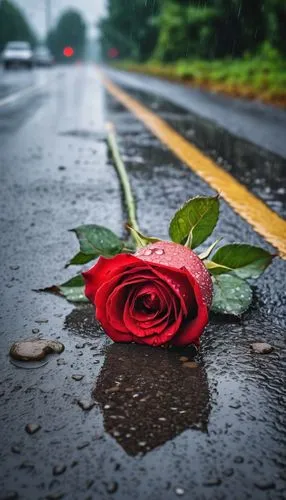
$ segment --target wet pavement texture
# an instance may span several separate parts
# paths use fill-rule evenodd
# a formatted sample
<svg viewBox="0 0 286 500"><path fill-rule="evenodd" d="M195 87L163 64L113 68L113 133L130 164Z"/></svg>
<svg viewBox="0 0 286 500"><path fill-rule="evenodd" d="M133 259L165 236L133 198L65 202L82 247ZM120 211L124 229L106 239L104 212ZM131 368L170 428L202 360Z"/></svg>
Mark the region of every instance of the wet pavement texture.
<svg viewBox="0 0 286 500"><path fill-rule="evenodd" d="M278 259L255 284L255 302L243 320L223 319L213 316L204 336L199 354L192 348L169 350L130 345L115 345L106 337L95 319L91 305L74 306L57 297L32 291L68 279L77 269L64 269L65 263L77 250L76 238L66 230L83 223L95 223L106 225L123 237L126 215L122 208L120 187L109 158L104 137L104 122L113 121L118 132L121 151L126 163L137 202L139 220L143 231L166 238L169 218L175 209L191 195L213 193L209 187L178 160L129 113L104 91L93 68L72 67L58 70L62 76L51 79L51 84L33 109L23 117L24 101L14 106L10 125L13 135L3 130L1 145L1 338L1 465L0 498L39 499L174 499L178 497L198 499L281 499L285 497L285 446L286 436L283 418L285 407L285 284L285 262ZM40 336L62 342L65 346L64 353L51 355L27 369L10 364L9 350L13 341ZM247 241L272 248L222 201L220 222L214 238L221 234L225 241ZM256 354L249 345L263 340L275 348L270 354ZM9 109L0 109L0 130L4 112L9 117ZM18 126L17 113L24 120Z"/></svg>
<svg viewBox="0 0 286 500"><path fill-rule="evenodd" d="M267 115L260 117L258 112L262 104L242 102L241 106L249 106L248 114L241 117L241 126L245 125L246 129L255 124L248 122L258 114L259 119L268 124L268 136L276 136L276 129L271 127L275 123L280 128L279 145L270 152L266 147L265 137L257 145L255 139L255 133L259 135L261 122L256 123L255 128L246 138L241 138L238 130L229 128L227 122L216 123L217 114L212 117L201 115L198 109L190 110L190 99L179 101L180 105L176 104L177 93L173 90L168 96L155 88L151 93L148 86L142 86L142 82L134 81L134 75L124 74L124 79L121 72L108 71L107 73L131 95L157 114L183 136L205 152L209 156L214 159L217 164L227 171L259 197L273 210L285 217L286 213L286 154L281 153L286 127L286 112L267 107ZM220 99L230 99L223 96L211 96L207 93L206 98L218 99L217 105L224 112L231 114L232 120L237 117L235 109L228 109L227 102L221 104ZM202 91L186 89L182 87L180 91L198 92ZM266 118L270 115L272 120L268 123ZM240 100L232 100L238 105L240 104ZM280 119L275 121L276 113ZM201 98L206 97L203 92ZM158 79L157 84L162 83ZM255 113L253 107L257 108ZM171 85L168 81L166 85Z"/></svg>
<svg viewBox="0 0 286 500"><path fill-rule="evenodd" d="M256 101L251 101L227 96L202 90L198 88L190 87L151 76L105 68L108 75L119 84L131 87L135 90L142 91L146 94L152 94L165 99L174 104L201 118L211 121L213 125L224 128L234 135L282 157L286 159L285 129L286 123L286 114L284 110Z"/></svg>

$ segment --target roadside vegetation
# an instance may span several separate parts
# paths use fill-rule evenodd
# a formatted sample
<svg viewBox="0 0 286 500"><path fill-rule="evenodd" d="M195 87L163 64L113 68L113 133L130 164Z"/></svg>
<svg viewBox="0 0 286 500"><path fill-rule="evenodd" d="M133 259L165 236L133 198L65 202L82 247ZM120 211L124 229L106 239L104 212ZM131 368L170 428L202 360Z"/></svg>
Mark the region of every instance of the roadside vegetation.
<svg viewBox="0 0 286 500"><path fill-rule="evenodd" d="M256 98L282 106L286 106L286 40L283 29L286 24L286 2L282 0L203 0L166 0L162 2L155 0L134 0L132 8L128 7L128 0L123 0L119 3L115 0L109 0L106 17L100 22L102 57L123 69L141 72L184 82L193 85L237 96Z"/></svg>
<svg viewBox="0 0 286 500"><path fill-rule="evenodd" d="M33 46L36 44L37 38L35 33L22 11L16 5L11 2L7 0L2 0L0 3L0 51L2 51L6 43L10 41L25 41L29 42Z"/></svg>

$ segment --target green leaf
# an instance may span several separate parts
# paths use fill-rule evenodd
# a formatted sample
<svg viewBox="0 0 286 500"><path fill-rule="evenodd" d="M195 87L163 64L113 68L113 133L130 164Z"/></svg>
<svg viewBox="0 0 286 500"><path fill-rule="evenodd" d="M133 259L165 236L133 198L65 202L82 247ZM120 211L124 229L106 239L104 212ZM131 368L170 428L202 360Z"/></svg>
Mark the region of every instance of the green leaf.
<svg viewBox="0 0 286 500"><path fill-rule="evenodd" d="M143 247L144 247L148 245L149 244L158 242L163 240L161 240L155 237L149 237L145 235L144 235L137 230L135 229L131 226L127 225L127 229L128 229L135 240L138 248Z"/></svg>
<svg viewBox="0 0 286 500"><path fill-rule="evenodd" d="M112 231L107 228L93 224L88 225L83 225L71 230L76 233L80 244L80 249L83 254L88 255L92 255L94 258L101 255L105 257L112 257L122 252L123 243Z"/></svg>
<svg viewBox="0 0 286 500"><path fill-rule="evenodd" d="M85 264L98 257L98 255L92 255L94 254L87 255L80 251L67 263L65 267L67 267L71 265L81 265Z"/></svg>
<svg viewBox="0 0 286 500"><path fill-rule="evenodd" d="M248 309L252 301L252 291L248 283L235 276L227 274L213 277L214 292L212 306L211 308L213 312L218 313L239 316Z"/></svg>
<svg viewBox="0 0 286 500"><path fill-rule="evenodd" d="M215 247L221 240L223 238L219 238L204 251L200 254L197 256L202 260L204 260L208 258L212 251Z"/></svg>
<svg viewBox="0 0 286 500"><path fill-rule="evenodd" d="M255 279L259 277L271 262L274 256L264 249L254 246L246 244L228 244L217 251L213 257L212 260L205 263L206 266L213 275L216 275L226 273L232 273L241 278L246 279L250 278Z"/></svg>
<svg viewBox="0 0 286 500"><path fill-rule="evenodd" d="M82 275L77 275L77 276L69 280L63 284L58 287L59 289L59 293L65 297L68 301L73 302L88 302L88 300L85 295L84 293L84 289L85 285Z"/></svg>
<svg viewBox="0 0 286 500"><path fill-rule="evenodd" d="M212 233L217 223L219 214L219 202L218 195L214 197L197 197L189 200L178 210L172 219L170 224L169 233L172 240L177 243L184 244L193 249L205 241Z"/></svg>
<svg viewBox="0 0 286 500"><path fill-rule="evenodd" d="M84 293L84 280L82 275L78 275L73 278L69 280L61 285L56 285L39 290L37 291L42 291L51 293L65 297L68 301L76 303L83 302L89 302Z"/></svg>

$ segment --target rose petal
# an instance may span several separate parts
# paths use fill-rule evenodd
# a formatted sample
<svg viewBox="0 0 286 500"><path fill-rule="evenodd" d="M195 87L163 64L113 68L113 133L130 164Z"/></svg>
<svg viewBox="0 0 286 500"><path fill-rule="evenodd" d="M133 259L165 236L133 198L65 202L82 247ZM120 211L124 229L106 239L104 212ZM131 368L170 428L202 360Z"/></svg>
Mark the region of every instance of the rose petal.
<svg viewBox="0 0 286 500"><path fill-rule="evenodd" d="M137 337L136 341L137 343L146 344L153 346L156 346L166 344L170 342L173 343L173 338L176 333L180 327L180 326L182 322L183 315L182 317L182 312L180 312L176 320L160 334L154 334L149 336L141 337Z"/></svg>
<svg viewBox="0 0 286 500"><path fill-rule="evenodd" d="M198 283L192 275L186 270L186 275L189 280L195 296L197 307L197 312L195 318L186 318L179 331L176 336L172 340L172 344L176 346L181 346L186 345L192 343L199 343L199 338L208 322L208 309L206 304L203 299L201 289Z"/></svg>
<svg viewBox="0 0 286 500"><path fill-rule="evenodd" d="M171 289L179 299L182 307L183 312L186 316L194 298L192 291L186 278L186 274L185 270L176 269L162 265L153 264L150 266L153 271L161 280L164 283L171 288Z"/></svg>
<svg viewBox="0 0 286 500"><path fill-rule="evenodd" d="M132 255L128 254L120 254L111 259L107 259L103 257L100 257L95 265L87 271L82 273L85 281L85 293L88 299L93 303L95 299L95 295L100 286L108 279L110 279L119 272L123 269L133 264L138 264L138 260L143 268L145 267L142 261Z"/></svg>

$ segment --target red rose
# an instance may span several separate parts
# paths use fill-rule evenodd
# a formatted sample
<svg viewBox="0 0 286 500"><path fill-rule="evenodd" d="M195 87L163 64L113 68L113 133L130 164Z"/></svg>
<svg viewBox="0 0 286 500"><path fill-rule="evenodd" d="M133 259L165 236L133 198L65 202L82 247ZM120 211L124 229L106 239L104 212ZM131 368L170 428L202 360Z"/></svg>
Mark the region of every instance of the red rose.
<svg viewBox="0 0 286 500"><path fill-rule="evenodd" d="M134 342L156 346L169 343L173 345L181 346L193 343L198 343L199 338L208 322L208 310L211 304L212 296L212 281L204 265L194 252L187 248L177 244L163 241L149 245L139 250L135 255L123 254L118 255L111 259L100 258L96 264L88 271L83 273L86 284L85 292L87 297L96 307L96 317L101 323L106 333L116 342Z"/></svg>

